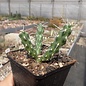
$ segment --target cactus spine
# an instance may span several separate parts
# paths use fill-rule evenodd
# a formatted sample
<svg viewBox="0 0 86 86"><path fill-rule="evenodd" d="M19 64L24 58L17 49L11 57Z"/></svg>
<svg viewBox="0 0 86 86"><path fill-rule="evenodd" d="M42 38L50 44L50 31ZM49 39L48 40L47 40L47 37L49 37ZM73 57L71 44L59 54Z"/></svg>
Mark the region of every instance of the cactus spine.
<svg viewBox="0 0 86 86"><path fill-rule="evenodd" d="M29 35L25 32L20 33L20 35L19 35L21 39L23 44L24 44L25 48L31 56L35 58L37 62L47 61L51 59L51 58L55 53L59 52L59 50L61 47L62 46L66 43L66 40L69 35L70 35L72 30L71 29L71 25L68 25L68 24L64 26L62 30L60 30L56 38L55 39L55 40L50 46L46 52L45 51L44 55L41 56L43 57L38 57L38 56L41 52L42 41L43 39L43 34L44 30L43 29L42 24L39 24L37 29L36 38L35 45L35 49L33 46L30 40Z"/></svg>

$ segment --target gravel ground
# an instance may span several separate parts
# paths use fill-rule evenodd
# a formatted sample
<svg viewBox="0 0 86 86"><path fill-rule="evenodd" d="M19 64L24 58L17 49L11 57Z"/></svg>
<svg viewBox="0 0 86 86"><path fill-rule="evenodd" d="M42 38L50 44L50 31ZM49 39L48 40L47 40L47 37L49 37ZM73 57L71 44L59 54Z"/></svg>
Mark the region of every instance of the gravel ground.
<svg viewBox="0 0 86 86"><path fill-rule="evenodd" d="M11 69L10 62L6 63L5 65L2 65L4 66L0 68L0 81L4 80L11 71Z"/></svg>
<svg viewBox="0 0 86 86"><path fill-rule="evenodd" d="M7 20L3 20L5 21L0 21L0 30L3 29L11 28L22 27L23 25L27 25L25 26L29 25L36 24L40 22L41 21L37 21L25 20L11 20L13 21Z"/></svg>

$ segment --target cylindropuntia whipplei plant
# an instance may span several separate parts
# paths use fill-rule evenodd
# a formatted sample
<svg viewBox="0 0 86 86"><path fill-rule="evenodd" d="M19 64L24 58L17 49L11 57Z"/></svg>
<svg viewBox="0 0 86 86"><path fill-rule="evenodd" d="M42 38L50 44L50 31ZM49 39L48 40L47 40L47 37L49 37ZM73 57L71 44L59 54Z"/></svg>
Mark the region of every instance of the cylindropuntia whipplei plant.
<svg viewBox="0 0 86 86"><path fill-rule="evenodd" d="M42 25L43 24L39 24L37 28L36 36L34 37L36 37L35 46L34 48L32 44L33 43L31 43L29 35L24 31L19 34L21 35L19 35L23 44L25 47L25 48L29 54L30 55L34 58L35 58L37 62L48 61L49 61L54 54L58 52L59 52L59 50L66 42L67 38L71 33L72 29L71 31L71 26L73 25L68 24L64 25L63 29L59 31L57 36L56 36L55 40L50 46L46 52L40 57L39 58L41 51L42 43L43 39L43 35L44 29Z"/></svg>

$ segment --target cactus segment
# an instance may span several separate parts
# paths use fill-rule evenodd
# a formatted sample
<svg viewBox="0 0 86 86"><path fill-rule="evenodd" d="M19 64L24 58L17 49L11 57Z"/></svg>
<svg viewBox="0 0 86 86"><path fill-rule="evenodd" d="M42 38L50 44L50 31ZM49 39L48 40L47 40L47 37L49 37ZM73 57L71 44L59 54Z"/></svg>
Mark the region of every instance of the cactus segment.
<svg viewBox="0 0 86 86"><path fill-rule="evenodd" d="M70 25L66 24L68 25L64 25L63 30L68 30L64 32L66 33L65 34L67 37L71 34L72 30L71 31L72 25Z"/></svg>
<svg viewBox="0 0 86 86"><path fill-rule="evenodd" d="M19 36L21 39L21 41L25 48L31 57L32 56L33 58L37 58L37 56L36 52L33 47L32 43L31 43L29 35L25 32L24 31L20 33Z"/></svg>
<svg viewBox="0 0 86 86"><path fill-rule="evenodd" d="M35 48L38 56L40 54L42 45L43 38L44 28L43 29L42 24L39 24L37 28L36 36L35 45L36 45Z"/></svg>
<svg viewBox="0 0 86 86"><path fill-rule="evenodd" d="M38 62L45 61L49 61L54 54L58 52L60 51L58 50L62 47L60 46L63 46L66 42L67 37L71 34L71 26L67 25L69 26L65 25L61 31L60 30L56 38L55 39L55 40L51 45L49 48L39 60L38 58Z"/></svg>

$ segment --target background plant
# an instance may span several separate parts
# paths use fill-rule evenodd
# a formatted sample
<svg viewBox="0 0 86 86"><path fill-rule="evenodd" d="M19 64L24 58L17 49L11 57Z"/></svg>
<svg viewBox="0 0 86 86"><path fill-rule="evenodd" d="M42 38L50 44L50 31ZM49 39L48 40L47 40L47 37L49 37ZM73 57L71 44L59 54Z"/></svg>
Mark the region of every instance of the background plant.
<svg viewBox="0 0 86 86"><path fill-rule="evenodd" d="M11 13L10 14L8 18L8 19L12 20L16 20L21 19L21 14L19 13L17 13L17 10L15 14Z"/></svg>

